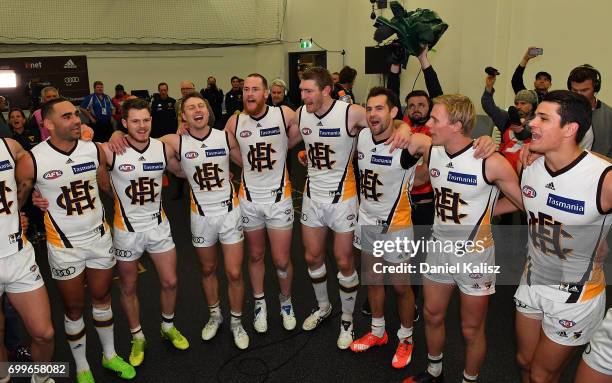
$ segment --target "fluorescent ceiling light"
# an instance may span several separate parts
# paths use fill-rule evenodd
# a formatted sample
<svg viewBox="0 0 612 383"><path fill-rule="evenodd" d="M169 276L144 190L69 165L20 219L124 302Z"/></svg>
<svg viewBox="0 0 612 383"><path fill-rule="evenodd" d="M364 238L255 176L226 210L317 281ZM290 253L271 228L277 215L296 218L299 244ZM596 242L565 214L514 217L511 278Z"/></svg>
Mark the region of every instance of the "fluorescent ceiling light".
<svg viewBox="0 0 612 383"><path fill-rule="evenodd" d="M17 83L16 74L14 70L0 70L0 88L15 88L17 87Z"/></svg>

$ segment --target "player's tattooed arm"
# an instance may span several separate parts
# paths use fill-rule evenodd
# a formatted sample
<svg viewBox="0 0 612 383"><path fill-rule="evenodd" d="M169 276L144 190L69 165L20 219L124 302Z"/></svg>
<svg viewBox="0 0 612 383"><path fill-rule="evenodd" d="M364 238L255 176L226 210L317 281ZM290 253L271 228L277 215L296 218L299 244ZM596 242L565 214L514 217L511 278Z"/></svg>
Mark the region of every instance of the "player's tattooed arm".
<svg viewBox="0 0 612 383"><path fill-rule="evenodd" d="M424 162L426 159L428 164L428 157L430 148L432 144L431 138L428 136L421 133L416 133L412 135L407 149L412 156L416 157L423 156Z"/></svg>
<svg viewBox="0 0 612 383"><path fill-rule="evenodd" d="M15 156L16 166L15 174L17 183L18 201L20 209L26 202L34 185L36 177L36 170L33 157L28 153L24 151L19 157L19 159ZM13 152L13 148L10 148L14 155L18 152ZM23 150L19 144L15 142L19 147Z"/></svg>
<svg viewBox="0 0 612 383"><path fill-rule="evenodd" d="M107 158L106 152L101 146L101 144L95 143L98 145L99 155L99 164L97 172L97 179L98 187L107 195L112 197L113 193L110 180L110 176L107 167L111 165Z"/></svg>
<svg viewBox="0 0 612 383"><path fill-rule="evenodd" d="M281 106L283 113L287 130L288 144L288 148L292 148L298 144L303 140L302 136L299 130L299 124L298 117L301 110L301 107L295 112L290 108L286 106Z"/></svg>

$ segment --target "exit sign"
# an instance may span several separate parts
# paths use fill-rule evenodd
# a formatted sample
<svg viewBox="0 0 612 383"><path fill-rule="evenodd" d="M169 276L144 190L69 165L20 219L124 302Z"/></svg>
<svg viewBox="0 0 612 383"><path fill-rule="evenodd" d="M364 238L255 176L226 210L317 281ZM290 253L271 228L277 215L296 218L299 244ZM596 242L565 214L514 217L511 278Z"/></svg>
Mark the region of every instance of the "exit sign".
<svg viewBox="0 0 612 383"><path fill-rule="evenodd" d="M303 49L308 49L312 47L312 39L300 39L300 48Z"/></svg>

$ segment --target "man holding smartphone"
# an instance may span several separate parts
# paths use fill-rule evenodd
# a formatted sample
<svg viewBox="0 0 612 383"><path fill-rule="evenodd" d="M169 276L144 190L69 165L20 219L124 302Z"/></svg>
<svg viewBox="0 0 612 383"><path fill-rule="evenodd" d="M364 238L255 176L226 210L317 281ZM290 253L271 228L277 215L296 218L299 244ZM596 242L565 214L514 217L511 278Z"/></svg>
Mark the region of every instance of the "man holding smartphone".
<svg viewBox="0 0 612 383"><path fill-rule="evenodd" d="M511 82L515 94L526 88L523 81L523 75L528 62L533 58L543 54L543 48L529 47L523 57L521 61L515 70ZM536 74L534 82L534 89L538 96L538 104L544 96L551 87L552 76L547 72L541 71Z"/></svg>

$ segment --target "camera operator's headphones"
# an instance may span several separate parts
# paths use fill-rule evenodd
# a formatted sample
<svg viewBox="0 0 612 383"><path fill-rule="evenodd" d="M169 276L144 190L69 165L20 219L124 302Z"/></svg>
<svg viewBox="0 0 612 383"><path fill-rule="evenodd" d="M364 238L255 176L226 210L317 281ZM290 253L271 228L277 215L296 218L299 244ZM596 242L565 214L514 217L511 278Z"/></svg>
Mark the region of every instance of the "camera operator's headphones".
<svg viewBox="0 0 612 383"><path fill-rule="evenodd" d="M594 92L597 93L601 90L601 75L599 71L592 66L588 64L584 64L572 69L568 77L567 84L568 90L571 90L571 79L574 74L579 70L585 70L590 71L593 75L594 79L593 80Z"/></svg>

